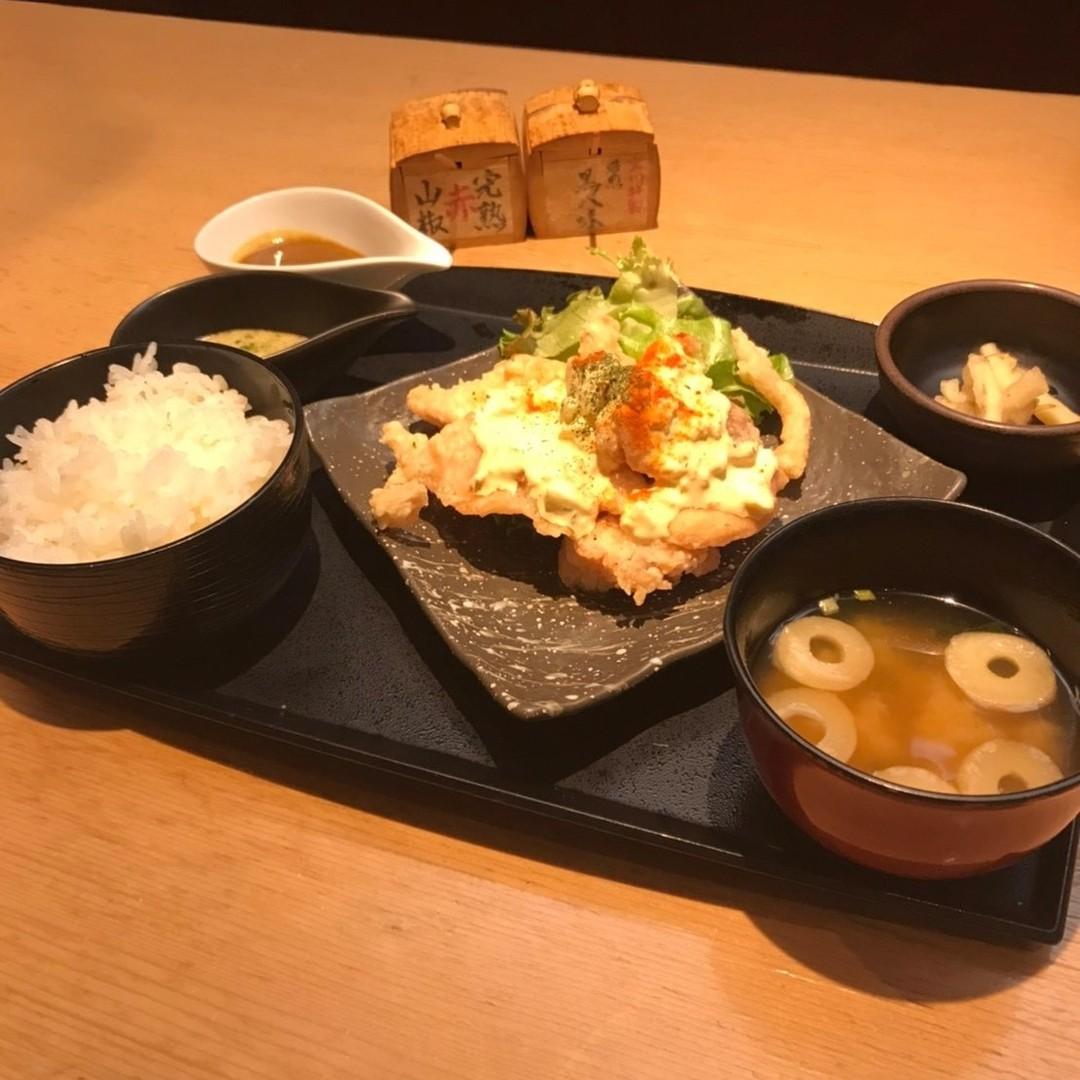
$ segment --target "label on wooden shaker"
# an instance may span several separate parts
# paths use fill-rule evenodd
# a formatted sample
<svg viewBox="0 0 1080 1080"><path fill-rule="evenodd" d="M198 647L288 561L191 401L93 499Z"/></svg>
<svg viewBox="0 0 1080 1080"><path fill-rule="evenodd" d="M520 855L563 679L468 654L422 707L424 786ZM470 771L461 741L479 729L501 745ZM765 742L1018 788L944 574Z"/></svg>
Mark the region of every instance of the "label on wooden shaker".
<svg viewBox="0 0 1080 1080"><path fill-rule="evenodd" d="M504 165L493 165L477 169L454 169L404 177L405 199L410 224L433 239L452 246L456 241L496 236L514 231L515 225L508 170Z"/></svg>
<svg viewBox="0 0 1080 1080"><path fill-rule="evenodd" d="M621 154L613 157L598 156L586 158L551 160L545 157L543 167L545 189L551 194L547 200L546 213L549 228L563 234L585 234L651 228L647 184L649 175L648 154Z"/></svg>

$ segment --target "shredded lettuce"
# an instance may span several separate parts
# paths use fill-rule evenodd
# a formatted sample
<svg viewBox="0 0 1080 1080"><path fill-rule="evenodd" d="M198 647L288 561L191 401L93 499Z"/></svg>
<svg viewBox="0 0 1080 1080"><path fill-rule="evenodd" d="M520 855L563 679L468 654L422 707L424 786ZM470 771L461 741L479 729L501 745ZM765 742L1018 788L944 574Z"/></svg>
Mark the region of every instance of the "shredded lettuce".
<svg viewBox="0 0 1080 1080"><path fill-rule="evenodd" d="M642 237L635 237L626 256L618 258L594 248L593 252L613 264L619 274L606 294L598 287L572 295L560 311L548 306L538 312L524 308L515 314L516 329L503 330L499 343L502 356L527 353L565 361L576 355L584 332L592 325L610 316L619 326L618 346L630 359L639 359L653 342L661 338L687 334L694 342L692 349L717 389L744 406L755 422L772 407L738 378L731 323L711 313L701 298L683 286L670 261L652 254ZM776 370L787 380L794 378L789 360L782 353L769 357Z"/></svg>
<svg viewBox="0 0 1080 1080"><path fill-rule="evenodd" d="M636 305L651 308L662 318L671 319L678 315L678 296L682 285L670 261L653 255L642 238L638 235L632 242L629 254L621 258L612 256L594 247L593 253L614 264L619 274L609 293L608 300L613 305Z"/></svg>
<svg viewBox="0 0 1080 1080"><path fill-rule="evenodd" d="M551 307L544 307L539 314L530 309L521 309L514 315L520 331L503 330L500 340L500 349L503 356L526 352L564 361L576 354L581 337L589 323L608 312L610 305L599 288L572 294L563 310L557 312Z"/></svg>
<svg viewBox="0 0 1080 1080"><path fill-rule="evenodd" d="M763 398L740 380L736 372L734 357L714 362L707 372L716 388L745 407L755 424L763 414L773 411L773 407ZM788 358L785 354L774 354L768 357L774 368L785 380L790 381L795 377Z"/></svg>

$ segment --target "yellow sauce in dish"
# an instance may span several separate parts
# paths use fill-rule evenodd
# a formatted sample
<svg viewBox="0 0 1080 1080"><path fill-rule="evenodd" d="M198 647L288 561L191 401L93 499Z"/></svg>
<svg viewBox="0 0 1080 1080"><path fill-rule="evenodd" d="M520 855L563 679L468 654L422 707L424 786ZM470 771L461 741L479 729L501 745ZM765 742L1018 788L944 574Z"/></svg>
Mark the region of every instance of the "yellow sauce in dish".
<svg viewBox="0 0 1080 1080"><path fill-rule="evenodd" d="M233 254L234 261L251 265L276 266L303 265L360 258L361 252L337 241L316 234L295 230L274 230L255 237L241 245Z"/></svg>
<svg viewBox="0 0 1080 1080"><path fill-rule="evenodd" d="M243 328L225 330L205 335L198 339L211 343L221 344L241 349L261 358L270 357L309 339L305 336L289 332L263 329L253 329Z"/></svg>

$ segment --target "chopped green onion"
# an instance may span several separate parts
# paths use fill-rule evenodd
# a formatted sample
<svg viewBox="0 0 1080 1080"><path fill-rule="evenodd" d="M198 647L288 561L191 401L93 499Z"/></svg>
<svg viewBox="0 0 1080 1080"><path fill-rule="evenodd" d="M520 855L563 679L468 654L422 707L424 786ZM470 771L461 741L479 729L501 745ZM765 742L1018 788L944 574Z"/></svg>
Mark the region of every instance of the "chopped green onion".
<svg viewBox="0 0 1080 1080"><path fill-rule="evenodd" d="M818 601L818 607L822 614L828 616L836 615L840 609L838 601L838 597L834 595Z"/></svg>
<svg viewBox="0 0 1080 1080"><path fill-rule="evenodd" d="M873 601L877 599L876 595L872 590L866 589L854 589L853 594L854 598L859 601Z"/></svg>

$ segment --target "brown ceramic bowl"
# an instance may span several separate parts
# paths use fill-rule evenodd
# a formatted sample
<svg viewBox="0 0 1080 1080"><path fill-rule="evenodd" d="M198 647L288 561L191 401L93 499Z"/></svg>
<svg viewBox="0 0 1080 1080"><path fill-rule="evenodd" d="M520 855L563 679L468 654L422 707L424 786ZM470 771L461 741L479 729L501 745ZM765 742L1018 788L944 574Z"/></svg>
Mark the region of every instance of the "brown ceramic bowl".
<svg viewBox="0 0 1080 1080"><path fill-rule="evenodd" d="M881 396L911 442L936 459L974 472L1049 473L1080 468L1080 424L1049 427L1036 423L1026 426L1006 425L966 416L933 401L944 378L958 377L969 353L990 340L1018 357L1025 366L1039 366L1062 401L1077 412L1080 406L1080 295L1047 286L1005 280L975 280L945 284L916 293L897 304L883 319L875 335L875 350L881 378Z"/></svg>
<svg viewBox="0 0 1080 1080"><path fill-rule="evenodd" d="M1048 649L1071 687L1080 682L1080 555L1033 528L996 513L966 505L919 499L876 499L835 506L807 515L765 539L746 559L733 580L725 617L725 643L735 676L741 719L759 774L773 798L792 820L825 846L858 863L895 874L927 878L962 877L1002 866L1037 848L1065 828L1080 811L1080 773L1043 788L993 796L938 795L900 787L836 761L784 724L770 709L751 678L750 663L778 625L824 596L863 587L954 597L1003 620Z"/></svg>

